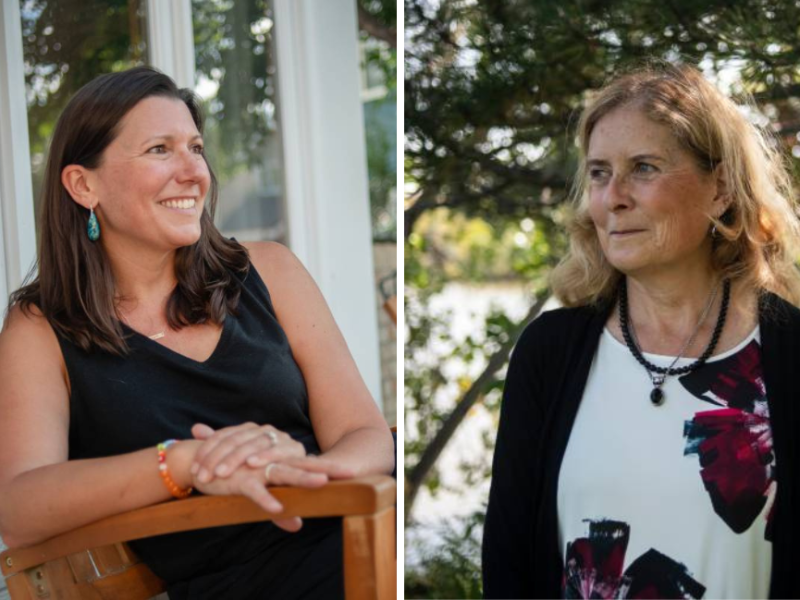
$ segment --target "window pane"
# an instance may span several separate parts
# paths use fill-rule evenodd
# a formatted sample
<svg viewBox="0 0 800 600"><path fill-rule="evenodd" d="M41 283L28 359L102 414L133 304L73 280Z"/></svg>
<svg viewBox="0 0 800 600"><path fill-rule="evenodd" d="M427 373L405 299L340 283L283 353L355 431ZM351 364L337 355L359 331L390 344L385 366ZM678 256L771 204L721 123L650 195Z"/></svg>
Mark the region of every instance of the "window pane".
<svg viewBox="0 0 800 600"><path fill-rule="evenodd" d="M146 29L144 0L119 0L112 2L105 0L22 0L20 4L22 24L23 49L35 212L38 232L39 228L39 196L50 138L58 118L72 95L81 87L100 74L122 70L145 63L146 57Z"/></svg>
<svg viewBox="0 0 800 600"><path fill-rule="evenodd" d="M215 221L224 235L236 237L240 241L274 240L287 243L287 228L284 198L282 149L277 116L277 86L273 37L274 21L272 5L266 0L192 0L196 62L196 92L204 100L206 116L205 144L210 162L220 183L220 198Z"/></svg>

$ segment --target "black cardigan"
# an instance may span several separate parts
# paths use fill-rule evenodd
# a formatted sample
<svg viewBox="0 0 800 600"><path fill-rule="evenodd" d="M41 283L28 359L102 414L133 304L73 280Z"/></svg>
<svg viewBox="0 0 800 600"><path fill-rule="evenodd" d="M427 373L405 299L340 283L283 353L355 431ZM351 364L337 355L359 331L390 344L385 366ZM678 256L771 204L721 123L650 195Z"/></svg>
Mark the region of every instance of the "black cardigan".
<svg viewBox="0 0 800 600"><path fill-rule="evenodd" d="M557 488L560 466L603 328L612 307L560 309L544 313L526 328L513 352L507 375L493 465L493 472L483 539L483 581L485 598L560 598L563 566L558 544ZM776 466L777 491L773 526L773 553L770 598L800 598L800 489L800 458L797 451L800 434L800 399L793 381L800 376L800 310L772 294L765 294L760 301L759 316L763 371L771 420Z"/></svg>

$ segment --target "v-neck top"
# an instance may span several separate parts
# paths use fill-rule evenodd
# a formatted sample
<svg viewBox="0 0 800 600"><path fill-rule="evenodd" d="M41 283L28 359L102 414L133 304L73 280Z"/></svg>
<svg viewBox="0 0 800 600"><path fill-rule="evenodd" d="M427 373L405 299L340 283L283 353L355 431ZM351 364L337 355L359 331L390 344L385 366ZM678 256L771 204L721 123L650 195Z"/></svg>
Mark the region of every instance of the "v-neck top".
<svg viewBox="0 0 800 600"><path fill-rule="evenodd" d="M151 343L161 347L163 354L170 355L176 355L183 358L190 363L204 366L209 364L215 357L219 353L224 352L226 345L228 341L231 328L224 325L231 322L227 318L222 325L222 330L215 346L211 354L204 361L199 361L184 355L166 346L143 334L121 321L120 323L128 338L132 337L141 338L143 344L147 345ZM154 351L159 351L155 347Z"/></svg>
<svg viewBox="0 0 800 600"><path fill-rule="evenodd" d="M600 340L562 463L558 485L559 545L564 563L563 598L609 597L644 598L766 598L769 593L772 556L771 509L776 487L770 418L762 370L758 327L733 348L710 358L704 365L690 373L666 377L663 405L655 407L649 398L653 386L648 374L626 347L605 330ZM650 363L668 368L676 357L645 354ZM677 368L692 363L695 359L683 358L674 363Z"/></svg>
<svg viewBox="0 0 800 600"><path fill-rule="evenodd" d="M85 352L64 338L59 338L71 385L69 446L71 459L108 456L130 452L156 444L170 437L181 439L191 438L190 426L201 421L216 429L249 421L272 424L303 443L309 452L318 452L308 412L308 398L304 378L294 358L286 336L275 315L267 289L253 265L241 280L242 288L236 315L227 315L217 346L208 359L199 363L127 327L130 353L123 357L100 351Z"/></svg>
<svg viewBox="0 0 800 600"><path fill-rule="evenodd" d="M236 313L226 317L217 347L207 360L199 362L174 351L128 328L130 353L120 357L103 351L85 352L65 338L58 336L71 384L69 440L70 460L111 456L154 447L153 468L157 467L155 445L167 439L192 439L190 428L200 421L216 429L249 422L273 425L304 445L308 453L320 453L310 419L307 389L301 370L295 361L287 338L276 316L266 285L252 264L246 274L234 274L241 291ZM270 535L284 535L269 523L259 525L260 534L251 539L248 533L256 526L248 525L182 533L134 542L133 548L157 574L169 582L185 580L208 570L220 571L227 561L246 560L245 546L265 544Z"/></svg>

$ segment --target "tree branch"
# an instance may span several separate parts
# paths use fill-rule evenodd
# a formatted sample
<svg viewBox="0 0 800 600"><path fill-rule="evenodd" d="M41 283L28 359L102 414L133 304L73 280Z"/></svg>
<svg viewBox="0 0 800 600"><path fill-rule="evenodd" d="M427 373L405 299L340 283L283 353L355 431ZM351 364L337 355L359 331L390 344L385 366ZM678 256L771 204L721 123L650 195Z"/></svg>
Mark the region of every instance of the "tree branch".
<svg viewBox="0 0 800 600"><path fill-rule="evenodd" d="M469 411L477 402L483 398L485 389L499 370L507 363L509 355L526 325L537 316L548 299L550 295L545 293L540 296L501 348L491 356L484 370L464 394L451 413L445 418L441 427L436 433L431 441L426 447L417 464L406 478L405 485L405 520L408 521L414 502L421 487L449 441Z"/></svg>

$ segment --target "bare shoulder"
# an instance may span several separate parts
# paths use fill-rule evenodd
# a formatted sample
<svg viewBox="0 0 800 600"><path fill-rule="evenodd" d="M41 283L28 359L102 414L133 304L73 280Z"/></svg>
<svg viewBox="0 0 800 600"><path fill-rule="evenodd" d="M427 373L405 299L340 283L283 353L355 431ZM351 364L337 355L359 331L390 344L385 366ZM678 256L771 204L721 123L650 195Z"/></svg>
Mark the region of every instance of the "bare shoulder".
<svg viewBox="0 0 800 600"><path fill-rule="evenodd" d="M304 343L316 344L315 338L319 335L340 335L327 305L319 288L301 262L286 246L272 242L259 242L251 244L244 244L249 251L252 264L266 284L278 319L289 337L294 351L298 352Z"/></svg>
<svg viewBox="0 0 800 600"><path fill-rule="evenodd" d="M51 371L61 379L66 379L66 370L61 350L54 330L39 308L32 305L24 309L18 305L11 307L0 331L0 372L6 371L5 376L13 375L26 376L36 372L36 378L48 379L47 370Z"/></svg>
<svg viewBox="0 0 800 600"><path fill-rule="evenodd" d="M251 262L272 292L275 287L286 287L286 284L298 284L298 279L310 281L310 276L301 262L288 247L276 242L246 242L242 244L248 251Z"/></svg>
<svg viewBox="0 0 800 600"><path fill-rule="evenodd" d="M7 341L26 340L26 345L33 343L35 344L52 342L57 345L57 340L50 324L37 306L31 305L24 309L18 305L14 305L9 310L0 333L0 345Z"/></svg>
<svg viewBox="0 0 800 600"><path fill-rule="evenodd" d="M300 265L299 259L294 255L290 249L281 243L268 241L259 241L255 242L243 242L242 244L248 251L251 260L256 267L261 267L260 271L264 268L279 268L289 266L293 264Z"/></svg>

